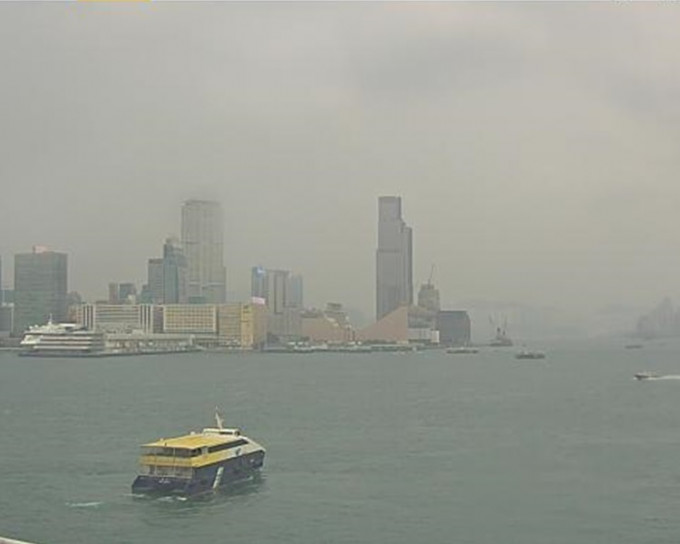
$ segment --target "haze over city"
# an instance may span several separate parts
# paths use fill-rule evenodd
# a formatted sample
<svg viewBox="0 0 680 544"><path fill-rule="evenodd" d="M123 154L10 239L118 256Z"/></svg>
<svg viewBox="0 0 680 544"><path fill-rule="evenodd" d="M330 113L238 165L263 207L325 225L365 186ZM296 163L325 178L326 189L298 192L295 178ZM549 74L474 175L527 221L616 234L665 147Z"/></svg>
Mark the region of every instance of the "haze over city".
<svg viewBox="0 0 680 544"><path fill-rule="evenodd" d="M219 200L225 215L225 260L229 298L242 299L250 294L250 268L256 264L299 271L305 278L305 302L319 307L334 299L371 317L375 311L375 261L378 195L401 195L404 219L413 229L414 287L427 280L432 270L444 307L465 308L468 301L481 300L557 308L582 317L612 306L630 307L632 314L680 291L678 154L680 11L671 4L372 3L83 5L6 3L0 7L0 56L4 77L0 90L1 148L0 250L4 283L11 283L11 256L40 244L69 254L69 288L90 299L105 297L108 281L145 282L147 260L160 254L165 237L179 234L181 202L193 198Z"/></svg>

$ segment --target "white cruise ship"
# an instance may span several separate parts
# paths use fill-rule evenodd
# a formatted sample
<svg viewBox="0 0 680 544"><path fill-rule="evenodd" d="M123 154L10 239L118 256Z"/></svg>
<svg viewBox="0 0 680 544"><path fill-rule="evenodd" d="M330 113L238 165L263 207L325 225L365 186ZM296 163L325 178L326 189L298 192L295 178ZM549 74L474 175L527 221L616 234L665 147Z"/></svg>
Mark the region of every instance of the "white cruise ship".
<svg viewBox="0 0 680 544"><path fill-rule="evenodd" d="M20 355L29 356L59 357L90 356L104 355L105 351L105 341L103 333L88 330L77 324L67 323L55 323L50 319L46 325L35 325L29 327L20 343Z"/></svg>

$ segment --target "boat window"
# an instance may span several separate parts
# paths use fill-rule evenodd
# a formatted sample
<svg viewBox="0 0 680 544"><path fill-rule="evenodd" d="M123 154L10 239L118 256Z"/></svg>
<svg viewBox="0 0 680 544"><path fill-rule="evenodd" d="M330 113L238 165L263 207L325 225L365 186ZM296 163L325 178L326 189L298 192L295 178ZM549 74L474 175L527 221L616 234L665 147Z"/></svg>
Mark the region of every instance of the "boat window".
<svg viewBox="0 0 680 544"><path fill-rule="evenodd" d="M247 440L239 439L240 440L233 441L228 443L220 444L212 446L207 450L212 453L225 450L230 449L247 444L248 444Z"/></svg>
<svg viewBox="0 0 680 544"><path fill-rule="evenodd" d="M197 456L200 454L200 449L175 448L167 447L148 447L143 450L144 455L148 455L172 457L187 458Z"/></svg>
<svg viewBox="0 0 680 544"><path fill-rule="evenodd" d="M193 475L193 470L191 467L169 466L142 465L138 474L152 476L170 476L182 478L191 478Z"/></svg>

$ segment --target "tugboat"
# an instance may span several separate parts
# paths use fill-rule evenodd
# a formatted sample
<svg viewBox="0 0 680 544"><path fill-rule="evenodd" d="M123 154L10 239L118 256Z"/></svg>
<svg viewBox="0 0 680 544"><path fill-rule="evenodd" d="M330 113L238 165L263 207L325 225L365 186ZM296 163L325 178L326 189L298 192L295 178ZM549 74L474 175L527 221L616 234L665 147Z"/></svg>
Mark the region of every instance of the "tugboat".
<svg viewBox="0 0 680 544"><path fill-rule="evenodd" d="M136 495L172 495L187 497L208 493L237 481L250 479L257 475L264 462L265 450L260 444L245 436L236 428L224 428L222 418L215 412L217 428L205 428L199 433L193 432L187 435L155 441L141 446L140 471L132 485L132 493Z"/></svg>

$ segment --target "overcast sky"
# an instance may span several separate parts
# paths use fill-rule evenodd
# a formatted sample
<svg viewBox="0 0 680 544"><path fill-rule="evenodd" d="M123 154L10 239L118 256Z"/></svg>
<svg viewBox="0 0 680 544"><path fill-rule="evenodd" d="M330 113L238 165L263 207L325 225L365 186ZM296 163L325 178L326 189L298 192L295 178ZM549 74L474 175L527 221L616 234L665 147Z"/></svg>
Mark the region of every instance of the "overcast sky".
<svg viewBox="0 0 680 544"><path fill-rule="evenodd" d="M92 299L105 297L108 281L146 281L146 259L160 255L164 238L180 232L180 206L188 198L218 199L225 208L225 251L229 290L235 298L249 295L249 268L255 264L296 270L304 275L306 303L319 306L332 299L374 315L378 195L401 195L405 219L414 231L415 282L425 281L435 263L434 279L448 308L476 298L589 311L617 303L651 307L665 294L680 294L680 5L666 3L257 3L154 3L146 4L0 3L0 245L5 283L11 284L13 254L40 244L69 253L69 287Z"/></svg>

